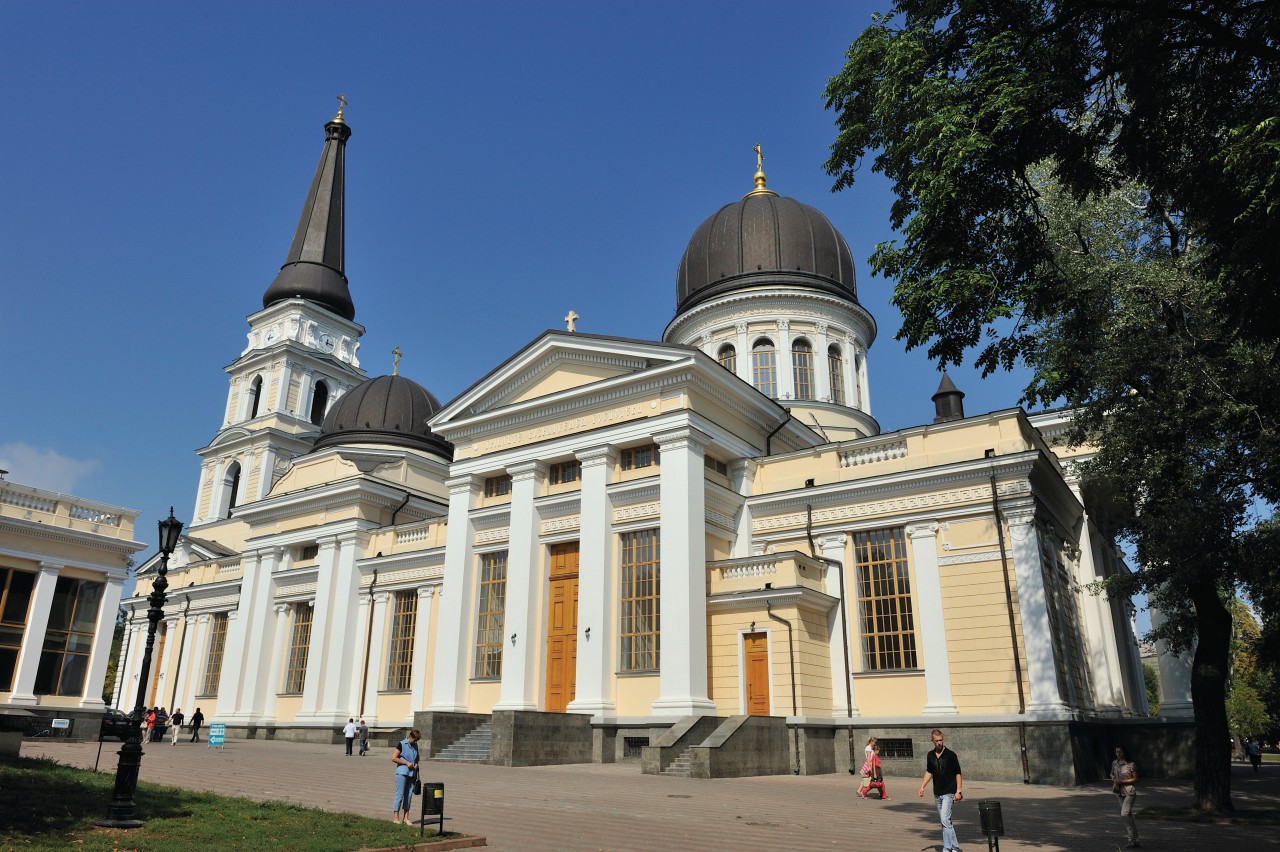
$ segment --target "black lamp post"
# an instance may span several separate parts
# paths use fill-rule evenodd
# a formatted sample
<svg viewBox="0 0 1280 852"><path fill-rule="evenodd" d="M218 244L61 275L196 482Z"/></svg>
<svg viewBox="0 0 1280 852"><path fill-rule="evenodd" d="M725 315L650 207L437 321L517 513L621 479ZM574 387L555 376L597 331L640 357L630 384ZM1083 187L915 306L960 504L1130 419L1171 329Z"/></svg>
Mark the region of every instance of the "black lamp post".
<svg viewBox="0 0 1280 852"><path fill-rule="evenodd" d="M112 801L106 818L95 822L97 826L117 828L134 828L142 826L142 821L136 818L136 806L134 800L143 752L141 739L145 704L144 700L149 677L153 646L158 624L163 616L163 607L166 599L168 559L177 545L183 524L175 518L171 506L168 518L158 522L159 530L159 547L161 559L148 601L150 605L147 615L149 621L147 637L139 678L139 685L133 713L134 726L131 734L120 750Z"/></svg>

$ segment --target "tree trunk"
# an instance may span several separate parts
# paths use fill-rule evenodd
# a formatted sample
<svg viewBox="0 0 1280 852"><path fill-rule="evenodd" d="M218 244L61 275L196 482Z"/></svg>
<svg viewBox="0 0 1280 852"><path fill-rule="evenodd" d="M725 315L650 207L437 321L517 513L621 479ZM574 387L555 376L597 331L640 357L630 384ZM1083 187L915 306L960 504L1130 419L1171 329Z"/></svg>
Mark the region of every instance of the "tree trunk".
<svg viewBox="0 0 1280 852"><path fill-rule="evenodd" d="M1191 690L1196 726L1196 763L1194 783L1195 807L1202 811L1225 812L1234 810L1231 798L1230 734L1225 705L1231 634L1231 615L1221 601L1216 584L1211 580L1203 580L1191 588L1191 598L1197 614L1197 644L1194 655L1191 677Z"/></svg>

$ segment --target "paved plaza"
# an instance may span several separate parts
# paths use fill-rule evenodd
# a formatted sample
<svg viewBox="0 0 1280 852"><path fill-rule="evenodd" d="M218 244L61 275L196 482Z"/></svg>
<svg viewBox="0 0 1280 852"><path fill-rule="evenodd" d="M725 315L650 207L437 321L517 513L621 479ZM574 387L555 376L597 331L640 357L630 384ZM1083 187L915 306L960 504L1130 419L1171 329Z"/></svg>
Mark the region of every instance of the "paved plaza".
<svg viewBox="0 0 1280 852"><path fill-rule="evenodd" d="M444 782L450 829L485 836L490 848L502 852L719 852L805 852L834 849L873 852L940 852L940 833L931 798L917 799L919 776L886 778L890 801L860 800L855 794L857 780L847 775L699 780L641 775L637 763L513 768L429 762L422 779ZM148 745L141 769L145 781L389 818L392 792L391 748L379 747L364 758L344 756L344 746L234 740L221 750L190 743ZM958 832L966 852L988 849L979 829L977 802L986 799L1000 800L1007 832L1000 844L1001 852L1108 852L1124 846L1118 806L1107 785L1067 788L988 782L971 776L965 780L965 801L955 809ZM1138 816L1143 848L1181 852L1280 849L1280 827L1194 824L1142 818L1143 806L1185 804L1190 798L1188 782L1143 783ZM1233 795L1237 808L1280 816L1280 765L1269 765L1256 775L1246 766L1234 764ZM98 744L27 740L21 753L92 768L98 753ZM118 742L102 745L100 771L114 772Z"/></svg>

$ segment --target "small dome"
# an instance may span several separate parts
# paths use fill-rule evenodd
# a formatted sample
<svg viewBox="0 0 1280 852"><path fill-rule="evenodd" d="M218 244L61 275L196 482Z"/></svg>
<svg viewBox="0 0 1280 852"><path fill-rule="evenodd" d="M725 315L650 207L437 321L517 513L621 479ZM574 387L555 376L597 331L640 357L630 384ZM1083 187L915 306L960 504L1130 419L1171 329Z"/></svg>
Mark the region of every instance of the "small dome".
<svg viewBox="0 0 1280 852"><path fill-rule="evenodd" d="M698 227L688 245L677 272L677 313L683 312L712 297L757 286L782 284L804 286L822 290L857 303L854 263L846 241L821 212L810 206L762 188L724 207Z"/></svg>
<svg viewBox="0 0 1280 852"><path fill-rule="evenodd" d="M426 423L443 407L433 395L417 383L400 376L383 376L365 381L347 393L332 406L322 424L314 449L351 444L382 444L432 452L451 462L453 455L453 446L432 432Z"/></svg>

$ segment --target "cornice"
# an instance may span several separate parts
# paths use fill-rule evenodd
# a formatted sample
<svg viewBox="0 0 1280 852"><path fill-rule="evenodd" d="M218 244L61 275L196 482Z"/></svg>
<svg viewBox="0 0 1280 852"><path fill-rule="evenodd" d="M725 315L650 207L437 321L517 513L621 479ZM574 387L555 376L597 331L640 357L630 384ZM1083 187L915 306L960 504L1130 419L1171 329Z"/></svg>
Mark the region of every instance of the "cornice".
<svg viewBox="0 0 1280 852"><path fill-rule="evenodd" d="M877 335L877 326L871 314L857 302L850 302L822 292L790 286L764 287L758 289L733 291L699 304L673 319L664 332L663 339L684 338L693 339L706 327L725 327L747 319L760 319L776 315L780 318L804 317L815 322L825 321L839 330L854 333L868 348ZM816 303L827 310L814 309ZM846 323L833 322L838 317ZM764 307L763 302L773 303Z"/></svg>
<svg viewBox="0 0 1280 852"><path fill-rule="evenodd" d="M60 555L55 556L58 561L65 566L103 572L113 577L123 576L126 570L126 563L132 554L145 549L147 545L140 542L110 538L94 533L36 523L8 517L0 516L0 532L61 544L85 547L103 552L120 560L121 565L113 566L73 559ZM30 559L36 561L47 560L53 555L45 551L28 551L2 545L0 551L18 558Z"/></svg>
<svg viewBox="0 0 1280 852"><path fill-rule="evenodd" d="M234 516L252 525L262 524L334 508L348 508L355 504L381 509L395 509L403 500L405 491L401 488L359 476L344 479L296 492L290 492L237 507Z"/></svg>
<svg viewBox="0 0 1280 852"><path fill-rule="evenodd" d="M804 586L792 586L788 587L712 594L707 597L707 613L746 609L762 609L766 603L772 606L791 606L823 613L829 613L839 605L839 598L818 591Z"/></svg>

